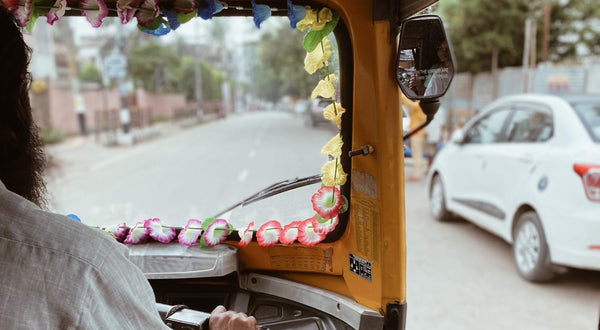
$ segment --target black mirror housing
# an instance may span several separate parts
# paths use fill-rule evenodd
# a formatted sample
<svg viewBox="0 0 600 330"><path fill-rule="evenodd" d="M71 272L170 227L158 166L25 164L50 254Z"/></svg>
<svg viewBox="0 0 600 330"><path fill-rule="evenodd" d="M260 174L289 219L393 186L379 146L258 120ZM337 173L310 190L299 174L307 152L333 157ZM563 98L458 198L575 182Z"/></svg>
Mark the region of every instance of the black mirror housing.
<svg viewBox="0 0 600 330"><path fill-rule="evenodd" d="M403 93L409 98L415 100L421 100L421 103L434 103L447 92L454 75L454 67L453 57L441 18L436 15L426 15L409 18L402 23L397 54L396 79Z"/></svg>

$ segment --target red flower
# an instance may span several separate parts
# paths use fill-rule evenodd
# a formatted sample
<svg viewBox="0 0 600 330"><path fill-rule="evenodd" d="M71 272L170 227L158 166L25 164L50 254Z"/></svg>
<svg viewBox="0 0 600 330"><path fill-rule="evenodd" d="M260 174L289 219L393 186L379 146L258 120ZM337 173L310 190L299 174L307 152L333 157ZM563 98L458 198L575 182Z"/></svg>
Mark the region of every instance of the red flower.
<svg viewBox="0 0 600 330"><path fill-rule="evenodd" d="M271 246L275 245L279 241L281 230L281 224L275 220L271 220L261 226L257 232L257 240L260 246L265 246L263 247Z"/></svg>
<svg viewBox="0 0 600 330"><path fill-rule="evenodd" d="M325 239L326 235L322 234L316 232L314 223L317 222L316 216L305 220L300 224L298 231L298 238L299 242L305 245L309 246L313 246Z"/></svg>
<svg viewBox="0 0 600 330"><path fill-rule="evenodd" d="M312 200L313 208L322 218L327 219L331 219L337 216L344 205L344 201L338 188L325 186L321 188L320 187L319 191L312 196Z"/></svg>

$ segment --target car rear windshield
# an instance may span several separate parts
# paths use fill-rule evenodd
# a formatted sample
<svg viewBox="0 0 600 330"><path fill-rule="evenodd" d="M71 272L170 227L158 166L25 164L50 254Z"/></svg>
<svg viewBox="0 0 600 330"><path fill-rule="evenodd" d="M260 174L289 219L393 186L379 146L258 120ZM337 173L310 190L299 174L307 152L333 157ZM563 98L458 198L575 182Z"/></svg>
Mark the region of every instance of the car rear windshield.
<svg viewBox="0 0 600 330"><path fill-rule="evenodd" d="M600 101L591 102L579 103L573 104L573 106L582 121L586 127L593 140L600 143Z"/></svg>

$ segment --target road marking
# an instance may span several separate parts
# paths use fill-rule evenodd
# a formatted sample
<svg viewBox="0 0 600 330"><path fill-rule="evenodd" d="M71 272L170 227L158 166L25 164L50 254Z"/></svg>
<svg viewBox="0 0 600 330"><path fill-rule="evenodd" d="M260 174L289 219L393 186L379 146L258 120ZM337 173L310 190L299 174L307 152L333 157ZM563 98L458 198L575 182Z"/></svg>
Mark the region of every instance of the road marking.
<svg viewBox="0 0 600 330"><path fill-rule="evenodd" d="M250 172L246 169L244 169L238 176L238 181L241 182L245 181L249 173Z"/></svg>
<svg viewBox="0 0 600 330"><path fill-rule="evenodd" d="M138 154L142 154L145 149L135 149L126 153L118 154L114 156L113 157L100 162L98 162L90 166L90 171L94 171L99 170L101 169L123 161L138 155Z"/></svg>
<svg viewBox="0 0 600 330"><path fill-rule="evenodd" d="M249 152L248 157L250 158L254 158L256 154L256 150L253 149Z"/></svg>

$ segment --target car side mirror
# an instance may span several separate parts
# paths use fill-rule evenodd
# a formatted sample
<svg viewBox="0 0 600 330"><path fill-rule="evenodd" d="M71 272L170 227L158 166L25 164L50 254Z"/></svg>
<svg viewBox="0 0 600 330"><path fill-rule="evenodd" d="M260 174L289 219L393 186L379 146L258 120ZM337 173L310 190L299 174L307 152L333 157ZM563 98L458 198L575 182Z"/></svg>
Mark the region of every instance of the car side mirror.
<svg viewBox="0 0 600 330"><path fill-rule="evenodd" d="M447 91L454 75L454 64L448 39L445 32L441 18L436 15L424 15L410 18L404 21L401 25L396 64L396 80L404 95L413 100L419 100L422 109L428 117L432 120L439 107L439 100Z"/></svg>
<svg viewBox="0 0 600 330"><path fill-rule="evenodd" d="M459 144L464 144L465 142L465 137L464 133L462 129L456 129L452 134L450 140L452 143Z"/></svg>

